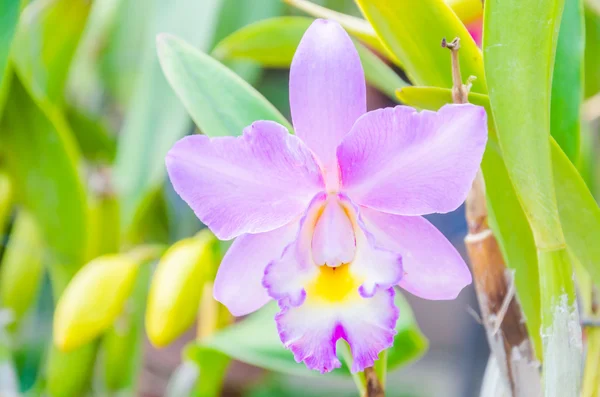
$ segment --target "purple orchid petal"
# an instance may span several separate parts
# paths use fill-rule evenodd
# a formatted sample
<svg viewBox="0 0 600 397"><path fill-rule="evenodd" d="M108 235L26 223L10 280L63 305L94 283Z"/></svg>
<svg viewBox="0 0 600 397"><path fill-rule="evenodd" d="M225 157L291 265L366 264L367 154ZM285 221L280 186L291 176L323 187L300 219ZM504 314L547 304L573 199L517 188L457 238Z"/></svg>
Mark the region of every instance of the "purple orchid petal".
<svg viewBox="0 0 600 397"><path fill-rule="evenodd" d="M336 160L336 149L342 139L350 130L357 118L366 112L366 87L362 66L354 45L348 35L337 22L318 19L308 28L297 49L291 65L290 74L290 105L294 128L297 134L317 156L324 170L328 186L338 186L338 172Z"/></svg>
<svg viewBox="0 0 600 397"><path fill-rule="evenodd" d="M395 333L395 326L399 313L394 304L394 289L380 290L371 298L366 299L357 297L351 303L326 305L309 301L298 307L285 306L276 317L279 334L284 345L292 351L297 362L304 362L309 369L319 370L323 374L341 366L336 354L336 341L342 337L349 343L353 358L352 372L359 372L372 365L381 351L392 346Z"/></svg>
<svg viewBox="0 0 600 397"><path fill-rule="evenodd" d="M280 257L285 247L296 238L299 223L293 222L280 228L269 232L257 234L246 234L239 237L234 241L221 262L214 284L214 295L215 299L225 305L234 316L242 316L259 309L271 299L262 284L262 280L265 269L271 261Z"/></svg>
<svg viewBox="0 0 600 397"><path fill-rule="evenodd" d="M472 279L468 268L461 256L447 239L432 225L424 218L416 216L410 217L388 214L364 208L361 211L361 216L370 232L374 235L378 243L389 249L402 254L404 274L399 284L403 288L413 294L422 298L434 300L446 300L455 299L462 289L471 283Z"/></svg>
<svg viewBox="0 0 600 397"><path fill-rule="evenodd" d="M469 104L459 105L446 105L437 112L423 111L419 113L410 107L400 106L373 111L366 114L358 120L337 150L343 190L357 204L390 213L402 215L419 215L437 212L442 213L454 210L464 201L481 162L487 139L486 115L483 108Z"/></svg>
<svg viewBox="0 0 600 397"><path fill-rule="evenodd" d="M270 231L285 225L302 214L313 196L324 187L320 170L311 153L301 140L291 134L282 126L272 121L257 121L245 129L242 137L209 138L201 135L189 136L178 141L168 153L166 163L170 179L177 193L188 203L200 220L204 223L221 239L229 239L245 233L260 233Z"/></svg>

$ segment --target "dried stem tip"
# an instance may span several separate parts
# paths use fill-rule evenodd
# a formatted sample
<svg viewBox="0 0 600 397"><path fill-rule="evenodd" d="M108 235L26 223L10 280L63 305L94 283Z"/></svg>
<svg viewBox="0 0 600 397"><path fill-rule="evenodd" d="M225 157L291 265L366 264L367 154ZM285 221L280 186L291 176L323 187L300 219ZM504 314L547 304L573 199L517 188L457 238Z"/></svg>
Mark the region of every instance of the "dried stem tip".
<svg viewBox="0 0 600 397"><path fill-rule="evenodd" d="M468 95L470 83L467 85L463 85L460 69L460 64L458 54L460 47L460 40L458 37L449 42L443 37L441 44L443 48L447 48L451 51L452 71L452 77L453 83L452 94L453 102L459 104L468 103Z"/></svg>

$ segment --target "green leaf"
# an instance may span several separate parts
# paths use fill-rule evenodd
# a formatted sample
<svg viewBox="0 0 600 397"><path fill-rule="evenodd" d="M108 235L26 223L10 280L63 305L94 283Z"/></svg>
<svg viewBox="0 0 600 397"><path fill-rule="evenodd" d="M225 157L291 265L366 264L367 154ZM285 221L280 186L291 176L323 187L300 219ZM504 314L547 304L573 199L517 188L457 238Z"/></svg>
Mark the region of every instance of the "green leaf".
<svg viewBox="0 0 600 397"><path fill-rule="evenodd" d="M189 395L192 397L217 397L221 396L221 391L231 359L225 354L219 351L192 343L185 348L184 355L189 361L195 365L196 373L193 389ZM173 397L181 396L181 393L178 394L173 392L169 395Z"/></svg>
<svg viewBox="0 0 600 397"><path fill-rule="evenodd" d="M297 47L304 33L313 21L312 19L303 17L280 17L261 21L244 27L225 38L215 48L212 55L220 60L245 59L257 62L266 67L289 67ZM408 85L382 60L361 44L355 41L356 47L362 63L366 79L370 84L385 93L391 98L395 99L394 90Z"/></svg>
<svg viewBox="0 0 600 397"><path fill-rule="evenodd" d="M491 0L486 3L485 12L484 52L486 77L490 88L490 102L505 163L513 184L530 222L538 248L551 250L564 244L557 208L552 177L550 146L550 110L552 71L562 7L561 0L548 0L524 3L520 0Z"/></svg>
<svg viewBox="0 0 600 397"><path fill-rule="evenodd" d="M204 346L221 352L237 360L274 371L290 374L306 376L317 375L318 372L308 370L303 364L296 363L291 352L283 347L278 335L274 318L278 308L276 304L272 303L240 322L218 332L204 342ZM388 370L392 369L408 363L419 357L426 351L428 344L427 340L421 333L413 317L411 309L402 294L397 292L395 302L400 311L400 317L396 325L397 334L395 338L393 347L388 350ZM334 374L341 374L350 375L348 368L344 365L341 370L334 371Z"/></svg>
<svg viewBox="0 0 600 397"><path fill-rule="evenodd" d="M107 29L106 35L102 41L106 44L99 49L97 62L101 79L105 86L110 97L120 106L126 108L134 97L142 66L147 63L148 53L153 52L150 40L157 32L149 31L154 23L156 2L150 0L144 1L142 6L139 0L105 0L115 3L114 15L110 16L111 21Z"/></svg>
<svg viewBox="0 0 600 397"><path fill-rule="evenodd" d="M284 0L289 4L301 10L314 17L319 18L328 19L336 21L341 25L352 35L368 46L376 51L381 55L391 60L399 66L401 66L399 61L382 43L372 27L366 20L349 15L326 8L312 2L305 0Z"/></svg>
<svg viewBox="0 0 600 397"><path fill-rule="evenodd" d="M585 55L584 57L585 63L584 67L585 71L585 99L591 97L600 92L600 13L596 12L589 7L585 7L584 17L585 19Z"/></svg>
<svg viewBox="0 0 600 397"><path fill-rule="evenodd" d="M486 93L486 86L481 55L479 50L469 33L457 16L443 0L355 0L362 11L386 46L401 62L409 77L415 84L444 87L452 87L450 55L439 47L443 37L450 39L458 36L461 40L461 49L459 54L463 81L472 75L478 78L473 83L472 91Z"/></svg>
<svg viewBox="0 0 600 397"><path fill-rule="evenodd" d="M552 140L551 145L553 164L553 172L555 180L558 207L568 247L589 273L595 285L600 285L600 246L596 243L600 237L600 209L581 176L557 143Z"/></svg>
<svg viewBox="0 0 600 397"><path fill-rule="evenodd" d="M23 11L14 41L12 56L17 71L23 82L33 97L39 102L57 105L61 104L69 67L86 22L91 5L91 0L50 0L31 2Z"/></svg>
<svg viewBox="0 0 600 397"><path fill-rule="evenodd" d="M8 62L11 46L19 17L20 4L20 0L8 0L0 2L0 110L2 110L7 84L5 84L6 76L8 73Z"/></svg>
<svg viewBox="0 0 600 397"><path fill-rule="evenodd" d="M400 316L397 322L396 327L397 334L394 340L394 345L387 352L387 370L390 371L401 366L403 366L421 357L426 351L428 347L428 341L421 332L416 322L410 306L400 291L396 290L395 304L398 308L400 312Z"/></svg>
<svg viewBox="0 0 600 397"><path fill-rule="evenodd" d="M113 135L108 130L103 121L73 107L68 106L65 111L65 115L77 141L81 152L90 161L102 163L110 163L114 160L116 152L116 141Z"/></svg>
<svg viewBox="0 0 600 397"><path fill-rule="evenodd" d="M565 6L561 22L552 81L551 106L551 134L572 162L576 163L579 154L580 134L580 109L583 98L583 61L585 44L583 6L583 0L570 0L565 2Z"/></svg>
<svg viewBox="0 0 600 397"><path fill-rule="evenodd" d="M67 125L59 114L49 115L39 108L28 94L16 76L12 83L10 94L0 125L1 150L15 188L17 199L27 207L36 218L50 249L47 258L65 269L67 274L73 274L83 263L86 240L86 199L84 187L77 171L77 165L79 158L75 145ZM69 276L65 274L62 282L66 282Z"/></svg>
<svg viewBox="0 0 600 397"><path fill-rule="evenodd" d="M291 125L276 109L253 88L238 76L208 55L197 50L182 40L170 35L161 35L157 41L159 57L165 75L200 130L208 136L217 136L240 135L245 127L257 120L272 120L278 122L291 130Z"/></svg>
<svg viewBox="0 0 600 397"><path fill-rule="evenodd" d="M134 220L148 194L158 189L164 181L165 172L164 156L175 141L189 132L191 125L189 117L178 99L173 93L161 70L155 48L156 35L162 32L168 32L178 34L201 48L208 48L212 41L217 12L219 11L221 0L196 1L192 0L169 2L154 0L152 4L153 10L150 26L144 37L143 60L139 69L135 92L130 104L119 139L114 173L116 186L121 198L121 203L123 232L128 233L135 224Z"/></svg>

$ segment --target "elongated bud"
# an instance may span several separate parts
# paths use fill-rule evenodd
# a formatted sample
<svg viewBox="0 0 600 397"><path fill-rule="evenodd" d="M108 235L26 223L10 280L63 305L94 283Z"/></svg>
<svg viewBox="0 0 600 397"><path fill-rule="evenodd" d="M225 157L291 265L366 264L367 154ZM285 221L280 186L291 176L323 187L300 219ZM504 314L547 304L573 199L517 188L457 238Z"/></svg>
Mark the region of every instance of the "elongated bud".
<svg viewBox="0 0 600 397"><path fill-rule="evenodd" d="M12 184L10 179L6 173L0 171L0 241L2 241L4 237L4 232L11 212L13 201L13 193Z"/></svg>
<svg viewBox="0 0 600 397"><path fill-rule="evenodd" d="M3 308L10 309L17 320L29 309L36 299L43 273L43 261L42 263L44 245L42 236L35 219L32 215L24 210L20 210L15 221L7 247L3 257L0 269L0 303Z"/></svg>
<svg viewBox="0 0 600 397"><path fill-rule="evenodd" d="M54 342L58 348L64 351L68 351L91 341L112 325L114 321L122 311L126 301L132 291L139 265L139 262L126 255L106 255L93 260L84 266L71 281L58 301L54 317Z"/></svg>
<svg viewBox="0 0 600 397"><path fill-rule="evenodd" d="M89 197L88 202L89 235L87 240L86 257L90 260L101 255L117 253L119 251L120 241L120 233L119 202L115 194L104 194L95 196Z"/></svg>
<svg viewBox="0 0 600 397"><path fill-rule="evenodd" d="M149 339L156 346L161 347L168 344L179 336L191 326L195 320L203 289L204 283L213 279L219 259L218 250L218 242L212 233L207 229L202 231L195 237L182 240L175 244L168 250L160 261L155 271L149 294L146 313L146 328Z"/></svg>

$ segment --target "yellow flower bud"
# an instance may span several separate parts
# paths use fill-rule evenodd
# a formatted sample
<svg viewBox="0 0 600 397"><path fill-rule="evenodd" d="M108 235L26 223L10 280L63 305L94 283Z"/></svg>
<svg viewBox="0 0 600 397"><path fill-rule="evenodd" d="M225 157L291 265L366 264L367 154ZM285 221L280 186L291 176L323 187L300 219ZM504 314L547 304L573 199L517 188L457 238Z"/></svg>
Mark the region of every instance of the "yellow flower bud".
<svg viewBox="0 0 600 397"><path fill-rule="evenodd" d="M126 255L106 255L93 260L84 266L75 276L68 285L57 303L54 319L54 342L58 348L64 351L69 351L94 339L111 326L122 310L133 288L139 266L139 262Z"/></svg>
<svg viewBox="0 0 600 397"><path fill-rule="evenodd" d="M146 314L146 328L149 339L156 347L162 347L170 343L184 332L194 323L202 294L204 282L212 280L219 260L217 252L218 242L212 233L207 229L202 231L195 237L182 240L175 244L168 250L160 261L155 271L148 298Z"/></svg>
<svg viewBox="0 0 600 397"><path fill-rule="evenodd" d="M7 248L2 259L2 265L0 269L0 303L2 307L10 309L13 313L16 319L20 318L36 300L43 271L43 265L42 261L44 246L43 239L34 216L22 209L18 214L13 227Z"/></svg>

